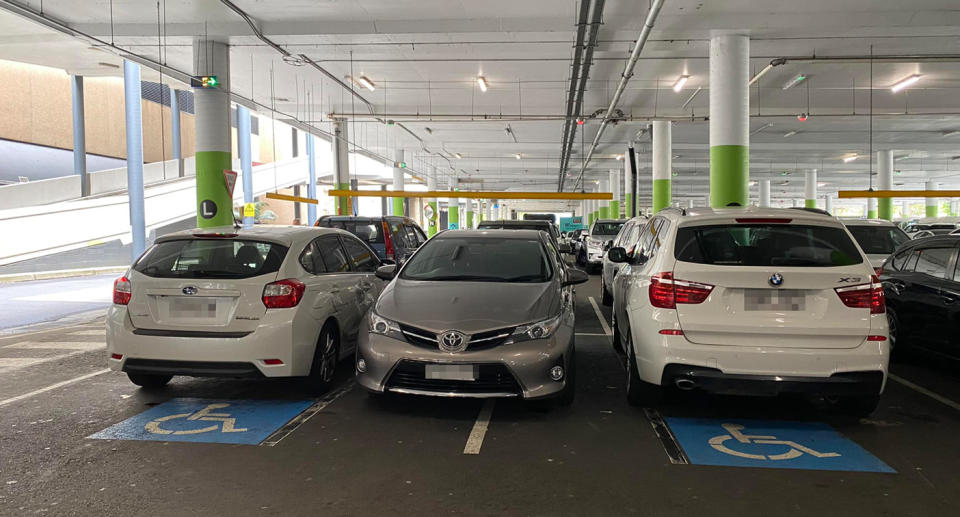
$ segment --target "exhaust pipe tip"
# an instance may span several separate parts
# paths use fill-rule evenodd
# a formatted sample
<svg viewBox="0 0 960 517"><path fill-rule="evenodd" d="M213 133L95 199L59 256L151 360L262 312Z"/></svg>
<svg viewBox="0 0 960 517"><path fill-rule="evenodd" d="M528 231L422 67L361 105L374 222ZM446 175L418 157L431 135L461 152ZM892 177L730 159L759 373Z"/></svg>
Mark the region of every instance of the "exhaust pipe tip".
<svg viewBox="0 0 960 517"><path fill-rule="evenodd" d="M688 378L679 378L675 380L675 385L678 389L686 391L692 390L696 388L696 383L692 380Z"/></svg>

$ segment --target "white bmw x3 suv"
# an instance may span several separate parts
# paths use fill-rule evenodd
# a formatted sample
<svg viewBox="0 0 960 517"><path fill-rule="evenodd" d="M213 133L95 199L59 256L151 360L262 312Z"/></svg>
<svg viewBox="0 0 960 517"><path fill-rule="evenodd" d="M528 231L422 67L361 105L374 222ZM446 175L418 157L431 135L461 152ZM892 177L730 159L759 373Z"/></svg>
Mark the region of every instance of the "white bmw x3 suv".
<svg viewBox="0 0 960 517"><path fill-rule="evenodd" d="M609 259L626 264L614 281L613 312L614 346L624 349L627 359L627 397L633 405L655 405L664 386L731 394L772 395L789 392L804 393L830 400L850 414L865 415L875 410L886 381L889 351L884 292L866 256L839 220L807 211L784 209L727 208L690 210L667 209L654 216L639 234L638 242L611 249Z"/></svg>
<svg viewBox="0 0 960 517"><path fill-rule="evenodd" d="M236 230L232 228L180 232L160 237L114 285L113 302L106 319L107 356L110 369L126 372L133 383L147 387L163 386L175 375L238 377L307 377L310 387L319 391L328 388L339 360L353 354L362 318L379 295L385 283L374 275L381 263L371 248L347 231L315 227L270 225Z"/></svg>

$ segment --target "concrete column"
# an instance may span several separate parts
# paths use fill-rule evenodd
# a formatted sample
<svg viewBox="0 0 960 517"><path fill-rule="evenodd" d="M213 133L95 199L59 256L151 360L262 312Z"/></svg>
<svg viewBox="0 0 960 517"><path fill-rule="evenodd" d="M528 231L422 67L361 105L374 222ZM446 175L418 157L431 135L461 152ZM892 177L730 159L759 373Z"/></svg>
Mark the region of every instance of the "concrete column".
<svg viewBox="0 0 960 517"><path fill-rule="evenodd" d="M671 172L672 168L672 134L671 121L653 121L652 148L652 201L654 213L670 206L672 202Z"/></svg>
<svg viewBox="0 0 960 517"><path fill-rule="evenodd" d="M872 219L877 218L877 198L868 198L867 207L867 218Z"/></svg>
<svg viewBox="0 0 960 517"><path fill-rule="evenodd" d="M448 229L455 230L460 228L459 211L459 205L460 201L459 198L453 197L448 199ZM457 183L455 176L450 178L450 188L452 195L456 195Z"/></svg>
<svg viewBox="0 0 960 517"><path fill-rule="evenodd" d="M825 203L824 204L824 209L829 213L834 216L833 209L833 197L831 194L827 194L824 198Z"/></svg>
<svg viewBox="0 0 960 517"><path fill-rule="evenodd" d="M85 197L89 195L89 180L87 174L85 139L84 91L83 86L83 77L74 75L71 79L72 113L73 137L73 150L74 174L79 175L81 182L81 197Z"/></svg>
<svg viewBox="0 0 960 517"><path fill-rule="evenodd" d="M690 209L694 208L695 204L695 201L692 199L688 199L687 204L687 208Z"/></svg>
<svg viewBox="0 0 960 517"><path fill-rule="evenodd" d="M241 105L237 105L237 145L241 168L241 177L243 197L244 204L250 203L254 203L252 172L251 135L251 115L249 109ZM244 217L242 218L244 226L254 224L254 217ZM314 209L315 216L315 204L309 206ZM310 223L312 226L313 222L311 219Z"/></svg>
<svg viewBox="0 0 960 517"><path fill-rule="evenodd" d="M439 211L437 198L433 197L427 200L430 210L426 217L427 223L427 229L428 237L435 235L438 231ZM432 175L427 175L427 185L428 191L437 191L436 171L434 170Z"/></svg>
<svg viewBox="0 0 960 517"><path fill-rule="evenodd" d="M316 188L316 164L315 141L314 135L309 132L305 134L308 165L308 174L307 197L311 199L317 199ZM307 224L312 227L317 219L317 204L310 203L307 207Z"/></svg>
<svg viewBox="0 0 960 517"><path fill-rule="evenodd" d="M404 170L398 166L400 162L404 161L404 149L397 149L395 152L395 161L393 171L393 191L400 191L404 190ZM392 203L392 215L397 216L404 216L404 197L394 197Z"/></svg>
<svg viewBox="0 0 960 517"><path fill-rule="evenodd" d="M766 208L771 207L771 180L767 179L763 179L765 180L760 180L759 185L760 188L759 193L759 206Z"/></svg>
<svg viewBox="0 0 960 517"><path fill-rule="evenodd" d="M960 203L957 199L950 200L950 216L953 217L960 215Z"/></svg>
<svg viewBox="0 0 960 517"><path fill-rule="evenodd" d="M902 200L901 203L901 217L906 220L909 216L909 204L908 200Z"/></svg>
<svg viewBox="0 0 960 517"><path fill-rule="evenodd" d="M709 60L710 152L710 206L715 208L727 206L733 202L745 207L749 201L749 92L748 88L749 74L749 37L742 34L718 33L711 36Z"/></svg>
<svg viewBox="0 0 960 517"><path fill-rule="evenodd" d="M619 219L622 217L622 213L620 201L622 184L621 171L617 169L610 169L609 173L610 179L611 190L613 197L610 203L609 216L614 219Z"/></svg>
<svg viewBox="0 0 960 517"><path fill-rule="evenodd" d="M466 229L474 229L474 206L475 200L471 199L466 199Z"/></svg>
<svg viewBox="0 0 960 517"><path fill-rule="evenodd" d="M344 118L335 118L333 126L334 132L334 138L332 144L334 168L334 188L341 190L349 189L350 183L348 144L348 121ZM349 207L350 204L349 197L337 197L336 202L336 215L350 215L351 211Z"/></svg>
<svg viewBox="0 0 960 517"><path fill-rule="evenodd" d="M599 203L598 214L598 218L603 219L610 219L610 200L601 200ZM600 180L599 191L605 193L610 192L610 184L609 180Z"/></svg>
<svg viewBox="0 0 960 517"><path fill-rule="evenodd" d="M926 217L939 217L939 198L931 197L927 197L925 202L926 210ZM928 180L925 185L925 190L932 191L937 190L937 183L931 180Z"/></svg>
<svg viewBox="0 0 960 517"><path fill-rule="evenodd" d="M894 155L892 150L882 150L877 152L878 170L877 184L879 190L893 190ZM878 200L878 217L882 219L889 220L893 219L893 198L883 198Z"/></svg>
<svg viewBox="0 0 960 517"><path fill-rule="evenodd" d="M223 171L232 169L231 147L230 100L228 95L230 76L229 49L228 44L198 36L193 43L194 71L197 76L209 75L218 77L218 86L213 88L194 88L196 166L197 226L203 228L233 225L232 201L225 186Z"/></svg>
<svg viewBox="0 0 960 517"><path fill-rule="evenodd" d="M184 177L184 171L181 141L181 113L179 99L179 91L170 87L171 130L172 157L177 163L179 177Z"/></svg>
<svg viewBox="0 0 960 517"><path fill-rule="evenodd" d="M124 60L124 96L127 163L127 186L132 242L132 261L136 260L146 249L146 242L144 200L143 165L142 122L140 66L132 61Z"/></svg>
<svg viewBox="0 0 960 517"><path fill-rule="evenodd" d="M636 205L635 201L636 187L636 175L631 163L631 155L633 152L633 147L628 147L627 151L624 155L623 164L623 169L625 201L625 215L628 219L636 216Z"/></svg>
<svg viewBox="0 0 960 517"><path fill-rule="evenodd" d="M816 169L805 172L805 207L812 208L816 208L818 174Z"/></svg>

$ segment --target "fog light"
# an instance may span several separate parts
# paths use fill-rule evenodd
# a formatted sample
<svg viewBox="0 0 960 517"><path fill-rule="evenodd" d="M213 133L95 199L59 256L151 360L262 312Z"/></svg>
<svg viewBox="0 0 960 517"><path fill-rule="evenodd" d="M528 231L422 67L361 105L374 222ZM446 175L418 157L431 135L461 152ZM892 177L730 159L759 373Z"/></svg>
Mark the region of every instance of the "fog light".
<svg viewBox="0 0 960 517"><path fill-rule="evenodd" d="M366 371L366 364L365 359L361 358L357 360L356 367L358 372L362 373Z"/></svg>
<svg viewBox="0 0 960 517"><path fill-rule="evenodd" d="M559 381L563 379L564 375L564 371L563 367L558 365L551 368L549 373L552 380Z"/></svg>

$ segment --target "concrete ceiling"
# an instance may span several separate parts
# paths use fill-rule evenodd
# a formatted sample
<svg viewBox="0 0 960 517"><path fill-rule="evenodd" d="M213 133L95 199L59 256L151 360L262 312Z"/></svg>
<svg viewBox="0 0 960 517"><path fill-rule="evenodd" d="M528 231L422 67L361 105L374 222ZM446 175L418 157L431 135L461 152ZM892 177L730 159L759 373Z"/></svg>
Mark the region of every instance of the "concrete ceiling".
<svg viewBox="0 0 960 517"><path fill-rule="evenodd" d="M741 30L751 35L751 69L755 73L776 57L798 58L771 70L751 90L751 128L760 130L751 136L751 179L774 178L774 198L801 196L804 170L819 169L822 193L869 186L869 149L896 149L897 188L917 188L930 177L953 189L960 183L960 131L960 90L960 62L954 58L932 60L925 56L960 56L960 11L955 0L771 0L667 1L619 106L628 119L608 129L586 174L587 185L622 165L614 159L652 118L674 117L675 197L703 199L708 190L708 49L711 30ZM358 90L375 105L377 113L404 123L432 150L464 155L451 161L468 188L550 190L556 189L578 6L574 0L234 0L256 22L263 33L293 54L305 54L339 78L364 75L376 84L376 91ZM316 70L285 64L276 51L259 41L242 18L218 1L160 0L159 13L156 0L43 0L43 15L82 33L188 73L192 72L192 40L202 34L231 43L232 90L328 132L330 113L354 114L350 139L386 157L403 147L413 168L438 175L443 186L452 172L446 160L425 154L419 143L396 126L386 126L367 115L364 106ZM72 73L116 74L117 55L0 10L0 58L61 67ZM646 14L647 1L607 0L584 102L586 115L606 107ZM637 140L641 170L649 178L649 132ZM915 72L924 76L913 88L894 94L888 86ZM569 171L575 176L580 172L580 132ZM591 119L583 126L587 148L600 124ZM810 78L800 85L784 91L782 85L800 72ZM42 2L0 0L0 8L15 2L39 12ZM676 93L670 88L679 75L691 76L684 90ZM483 94L475 84L478 74L488 79L490 90ZM873 62L862 58L875 56L909 56ZM850 164L841 159L855 153L861 157ZM703 90L685 107L681 107L699 87ZM805 123L797 120L798 113L811 113ZM318 100L307 106L305 90Z"/></svg>

